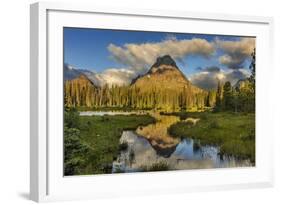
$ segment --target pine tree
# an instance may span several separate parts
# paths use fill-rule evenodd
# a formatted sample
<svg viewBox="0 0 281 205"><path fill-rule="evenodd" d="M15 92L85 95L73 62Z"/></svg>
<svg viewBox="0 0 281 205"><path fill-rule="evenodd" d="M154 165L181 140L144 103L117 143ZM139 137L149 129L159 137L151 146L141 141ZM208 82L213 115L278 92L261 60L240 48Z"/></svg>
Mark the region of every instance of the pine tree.
<svg viewBox="0 0 281 205"><path fill-rule="evenodd" d="M230 82L228 81L224 84L223 89L222 109L225 110L233 110L233 102L232 87Z"/></svg>

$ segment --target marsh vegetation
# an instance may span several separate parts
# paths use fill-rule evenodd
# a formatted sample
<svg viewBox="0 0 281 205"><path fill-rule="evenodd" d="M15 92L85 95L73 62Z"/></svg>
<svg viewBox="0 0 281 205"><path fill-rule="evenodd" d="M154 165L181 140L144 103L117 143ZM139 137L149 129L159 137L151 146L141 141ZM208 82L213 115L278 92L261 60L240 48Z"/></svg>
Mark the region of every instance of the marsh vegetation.
<svg viewBox="0 0 281 205"><path fill-rule="evenodd" d="M172 136L179 137L189 137L200 142L200 145L215 145L220 147L220 155L227 155L234 156L241 159L250 159L254 164L255 160L255 114L251 113L235 113L221 112L219 113L180 113L179 115L183 117L196 117L200 119L196 124L192 125L186 121L182 121L177 123L173 125L169 128L169 132Z"/></svg>

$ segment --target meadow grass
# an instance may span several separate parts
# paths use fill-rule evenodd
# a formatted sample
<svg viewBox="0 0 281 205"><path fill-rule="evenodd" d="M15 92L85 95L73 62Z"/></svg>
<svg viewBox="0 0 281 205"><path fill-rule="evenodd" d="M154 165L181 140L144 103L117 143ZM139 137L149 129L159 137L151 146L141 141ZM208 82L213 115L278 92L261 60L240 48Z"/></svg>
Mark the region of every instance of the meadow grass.
<svg viewBox="0 0 281 205"><path fill-rule="evenodd" d="M169 165L164 161L160 161L158 162L154 162L153 164L149 165L145 165L141 166L141 170L145 172L161 171L165 171L170 170Z"/></svg>
<svg viewBox="0 0 281 205"><path fill-rule="evenodd" d="M201 145L216 145L220 146L220 154L225 155L234 156L240 159L250 159L252 163L255 163L255 114L251 113L231 113L223 112L217 113L205 112L200 113L173 113L174 115L178 115L181 119L185 119L189 117L200 118L200 119L194 126L190 126L187 122L179 122L173 125L168 129L170 134L175 137L187 137L192 138L199 141Z"/></svg>
<svg viewBox="0 0 281 205"><path fill-rule="evenodd" d="M122 134L123 130L135 130L139 126L144 126L155 122L154 118L148 115L116 115L114 116L80 116L79 120L81 135L81 141L85 144L90 147L91 151L90 156L86 156L89 158L89 162L87 166L84 170L82 174L86 175L89 174L107 173L111 173L112 167L112 163L116 158L118 154L121 150L126 149L126 144L121 143L119 146L119 140Z"/></svg>

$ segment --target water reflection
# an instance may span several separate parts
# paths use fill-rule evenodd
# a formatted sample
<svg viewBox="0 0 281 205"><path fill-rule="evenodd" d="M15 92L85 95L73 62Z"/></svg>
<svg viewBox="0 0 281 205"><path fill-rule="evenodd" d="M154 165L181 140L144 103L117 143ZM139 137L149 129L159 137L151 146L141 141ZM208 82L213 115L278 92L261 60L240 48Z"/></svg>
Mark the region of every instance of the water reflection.
<svg viewBox="0 0 281 205"><path fill-rule="evenodd" d="M173 124L179 121L179 117L175 116L163 116L158 113L154 112L150 113L157 121L155 124L151 124L147 126L143 127L139 127L136 131L137 134L142 136L146 138L150 143L153 148L154 148L158 155L165 157L170 157L171 154L175 151L176 147L180 141L180 139L170 136L167 129Z"/></svg>
<svg viewBox="0 0 281 205"><path fill-rule="evenodd" d="M132 131L124 131L121 138L120 137L120 142L128 142L128 148L120 153L117 159L113 163L113 172L130 172L143 171L143 167L147 167L151 166L155 163L160 162L165 162L171 170L194 169L211 168L251 166L249 161L240 161L230 157L226 157L220 158L219 154L219 148L214 146L201 146L200 148L196 148L193 140L187 138L183 139L176 145L174 150L169 157L160 155L157 151L145 137L140 136L136 133Z"/></svg>
<svg viewBox="0 0 281 205"><path fill-rule="evenodd" d="M148 113L144 111L82 111L78 113L80 114L78 115L83 116L96 116L113 115L129 115L133 114L142 115Z"/></svg>
<svg viewBox="0 0 281 205"><path fill-rule="evenodd" d="M219 147L213 146L201 146L194 142L192 139L188 138L181 139L170 136L168 132L169 127L180 120L178 116L171 116L161 115L156 112L139 111L133 112L113 112L88 111L84 112L80 112L80 115L89 115L87 116L96 115L118 115L141 114L149 114L156 119L156 123L144 127L140 126L136 131L123 131L122 135L120 139L120 143L127 143L126 150L121 150L117 158L113 163L113 167L112 172L130 172L145 171L147 167L151 167L155 164L164 162L167 166L169 170L200 169L209 168L236 167L252 166L249 160L238 160L233 157L219 156ZM185 120L195 124L201 119L188 118Z"/></svg>

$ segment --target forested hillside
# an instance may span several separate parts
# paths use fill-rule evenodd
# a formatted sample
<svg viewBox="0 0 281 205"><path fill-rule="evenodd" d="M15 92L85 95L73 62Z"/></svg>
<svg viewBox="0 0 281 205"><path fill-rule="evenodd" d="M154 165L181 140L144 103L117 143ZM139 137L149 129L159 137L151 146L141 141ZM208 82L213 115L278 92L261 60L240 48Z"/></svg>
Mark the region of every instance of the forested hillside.
<svg viewBox="0 0 281 205"><path fill-rule="evenodd" d="M218 80L218 85L216 90L211 90L207 91L199 88L191 84L177 66L174 60L168 55L158 58L149 71L144 75L137 78L129 85L120 86L116 85L109 86L107 85L100 87L94 85L92 81L82 74L74 79L65 81L64 88L65 106L72 107L105 108L105 107L120 108L143 109L156 109L166 111L174 111L181 110L194 111L203 110L207 108L213 108L217 111L234 111L253 112L255 109L255 54L253 51L251 68L252 74L250 78L239 82L234 86L227 82L223 83Z"/></svg>

